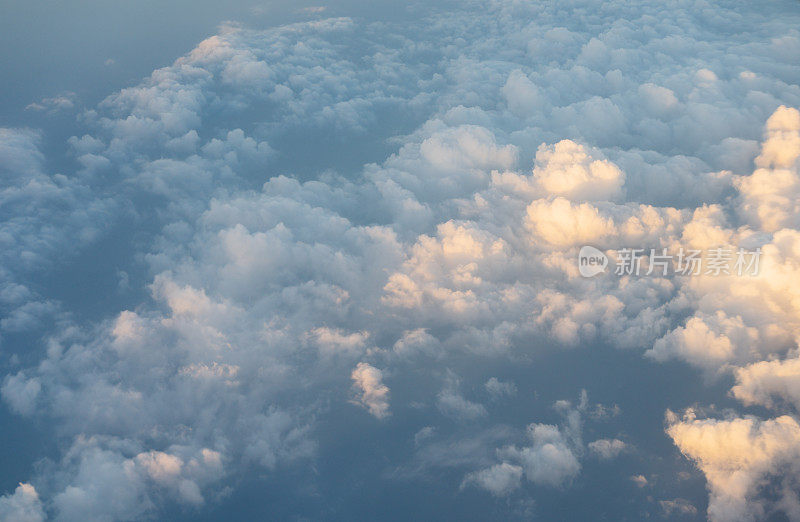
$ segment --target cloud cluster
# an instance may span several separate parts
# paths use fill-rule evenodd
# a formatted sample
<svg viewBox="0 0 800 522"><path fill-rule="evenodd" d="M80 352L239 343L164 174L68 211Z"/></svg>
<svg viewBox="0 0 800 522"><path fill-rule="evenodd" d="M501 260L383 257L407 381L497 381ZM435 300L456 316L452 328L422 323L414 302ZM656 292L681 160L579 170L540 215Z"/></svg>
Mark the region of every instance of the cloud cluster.
<svg viewBox="0 0 800 522"><path fill-rule="evenodd" d="M587 393L583 390L578 405L574 406L568 401L562 400L556 402L553 406L562 416L562 423L558 425L539 423L529 424L525 430L529 445L520 447L513 445L505 446L496 450L497 456L502 462L480 470L468 473L461 486L474 485L484 489L496 496L507 496L521 487L522 476L533 485L554 488L566 487L580 472L582 459L587 448L602 459L610 460L618 456L626 447L623 441L616 439L602 439L583 445L583 416L590 414ZM601 404L595 408L602 408Z"/></svg>
<svg viewBox="0 0 800 522"><path fill-rule="evenodd" d="M706 477L710 493L708 512L710 520L747 521L763 519L767 513L777 508L793 519L799 516L800 499L797 494L798 466L798 443L800 439L800 426L792 416L782 416L764 421L750 417L723 420L707 419L696 419L690 414L680 421L674 419L667 431L682 452L695 461ZM772 506L767 505L770 501L758 495L764 487L775 487L775 499Z"/></svg>
<svg viewBox="0 0 800 522"><path fill-rule="evenodd" d="M47 271L59 268L82 248L90 244L106 231L114 213L121 207L119 203L94 191L84 180L59 173L48 173L45 158L41 150L41 133L28 129L0 128L0 305L2 330L6 333L42 328L42 320L58 314L60 310L56 302L38 291L39 281Z"/></svg>
<svg viewBox="0 0 800 522"><path fill-rule="evenodd" d="M618 439L599 439L589 443L587 446L589 450L600 458L606 460L613 459L625 450L627 446L624 442Z"/></svg>
<svg viewBox="0 0 800 522"><path fill-rule="evenodd" d="M370 414L378 418L383 418L389 415L389 388L382 383L382 372L370 365L362 362L358 364L352 373L351 377L360 392L359 403L367 409Z"/></svg>
<svg viewBox="0 0 800 522"><path fill-rule="evenodd" d="M2 283L3 329L40 329L42 355L3 378L2 398L14 413L50 422L64 450L62 458L0 500L0 511L67 520L128 519L152 515L174 504L190 510L214 500L213 491L242 469L304 465L320 450L313 431L333 402L370 420L358 407L386 423L426 416L414 438L418 470L458 466L463 483L503 497L534 487L567 488L580 474L585 452L609 461L629 447L623 440L606 438L583 444L583 419L593 414L587 403L558 402L561 424L529 423L523 441L513 439L517 427L487 426L504 404L529 398L503 376L473 382L449 369L464 361L521 360L543 346L573 347L607 345L641 352L655 363L678 358L709 376L735 375L735 398L777 410L798 404L795 361L800 328L798 297L800 113L794 61L799 40L788 18L777 23L754 7L701 9L678 1L610 4L602 17L577 0L565 12L559 6L497 1L467 3L446 14L424 10L425 23L368 23L338 17L258 32L230 25L142 83L120 91L83 115L87 133L69 139L74 174L49 174L36 131L0 130ZM716 520L746 520L776 508L797 517L794 409L768 420L740 416L723 420L670 417L667 434L706 476L711 496L709 515ZM89 323L64 316L46 328L41 318L63 309L29 287L44 270L91 246L109 227L133 247L140 272L127 283L150 296ZM580 276L574 259L584 243L609 252L621 248L761 248L760 272L754 276ZM759 497L764 480L778 480L782 494L773 507ZM447 445L437 438L437 426L456 426L461 439ZM691 505L676 499L661 508L691 515Z"/></svg>
<svg viewBox="0 0 800 522"><path fill-rule="evenodd" d="M37 492L33 486L27 483L20 483L12 495L10 494L0 497L0 516L5 520L13 520L21 522L41 522L45 520L45 516L43 508Z"/></svg>

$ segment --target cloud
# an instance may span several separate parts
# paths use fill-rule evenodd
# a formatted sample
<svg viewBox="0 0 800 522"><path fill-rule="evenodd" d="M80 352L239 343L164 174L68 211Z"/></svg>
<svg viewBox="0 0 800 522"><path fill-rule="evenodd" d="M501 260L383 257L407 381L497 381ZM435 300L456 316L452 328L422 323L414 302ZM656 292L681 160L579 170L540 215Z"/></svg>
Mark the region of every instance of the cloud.
<svg viewBox="0 0 800 522"><path fill-rule="evenodd" d="M352 372L351 377L354 382L354 386L360 390L359 403L367 409L370 414L378 418L384 418L390 415L389 408L389 388L382 383L382 372L366 363L360 362Z"/></svg>
<svg viewBox="0 0 800 522"><path fill-rule="evenodd" d="M640 474L638 475L634 475L630 477L630 479L637 487L642 488L643 488L648 485L648 481L646 477Z"/></svg>
<svg viewBox="0 0 800 522"><path fill-rule="evenodd" d="M2 396L14 412L23 415L31 415L35 410L35 401L41 389L41 384L37 378L26 379L24 375L19 375L7 376L2 387Z"/></svg>
<svg viewBox="0 0 800 522"><path fill-rule="evenodd" d="M40 131L1 129L2 204L0 291L4 332L35 332L37 349L8 367L1 393L10 410L45 424L66 452L46 470L31 477L51 515L65 519L159 517L172 498L188 511L213 500L213 494L252 466L276 474L315 458L328 404L353 398L374 417L420 415L412 463L391 462L409 475L459 468L442 486L476 485L499 497L531 486L565 488L580 475L585 451L612 457L626 444L614 438L583 444L582 422L609 419L620 410L559 403L560 423L534 422L524 431L498 423L534 399L488 373L460 369L525 364L540 351L610 345L648 355L655 363L677 358L715 377L730 371L737 379L735 398L781 411L780 398L793 404L793 356L800 329L798 310L797 133L793 17L756 6L700 10L658 2L607 6L608 21L577 8L569 17L553 6L503 1L461 5L445 14L425 7L426 24L334 18L257 31L228 24L186 55L84 113L62 174L45 155ZM770 419L683 420L670 424L669 437L707 474L713 517L760 516L762 479L793 487L793 416ZM603 249L743 246L762 249L761 271L755 277L579 277L574 260L583 243ZM131 294L96 315L68 312L48 290L47 271L80 255L116 265L97 238L115 238L132 251L123 267ZM779 508L792 513L793 497L781 490ZM33 496L23 487L0 503ZM475 389L504 401L476 402ZM661 505L676 513L688 507L675 500ZM731 29L742 37L731 47Z"/></svg>
<svg viewBox="0 0 800 522"><path fill-rule="evenodd" d="M679 498L669 500L661 500L658 502L663 512L665 517L686 516L693 516L697 515L697 508L685 499Z"/></svg>
<svg viewBox="0 0 800 522"><path fill-rule="evenodd" d="M537 151L533 177L543 190L544 194L564 196L574 201L585 200L585 201L612 200L621 197L625 175L615 164L603 159L594 159L584 147L570 140L563 140L551 146L542 144Z"/></svg>
<svg viewBox="0 0 800 522"><path fill-rule="evenodd" d="M752 364L736 370L736 384L731 390L732 394L740 401L747 405L759 404L769 408L777 407L776 398L785 401L792 405L796 411L800 411L800 359L787 359L780 361L764 361Z"/></svg>
<svg viewBox="0 0 800 522"><path fill-rule="evenodd" d="M20 483L13 494L7 495L0 497L0 517L4 520L12 520L20 522L42 522L46 519L43 507L36 489L31 485L27 483Z"/></svg>
<svg viewBox="0 0 800 522"><path fill-rule="evenodd" d="M745 325L740 317L728 317L722 310L711 316L694 316L687 321L685 326L679 327L657 341L647 354L658 360L665 360L668 354L679 352L680 357L694 364L715 369L735 360L747 360L751 345L758 339L757 329ZM743 351L746 355L736 354Z"/></svg>
<svg viewBox="0 0 800 522"><path fill-rule="evenodd" d="M431 426L425 426L415 433L414 438L414 443L417 448L426 440L435 435L436 429Z"/></svg>
<svg viewBox="0 0 800 522"><path fill-rule="evenodd" d="M541 107L543 104L542 94L536 84L527 77L523 71L519 69L512 71L503 87L502 92L508 104L509 110L516 115L522 117L528 116L536 111L537 107Z"/></svg>
<svg viewBox="0 0 800 522"><path fill-rule="evenodd" d="M513 396L517 394L517 388L513 381L502 381L494 377L492 377L483 384L488 393L494 398L500 398L504 396Z"/></svg>
<svg viewBox="0 0 800 522"><path fill-rule="evenodd" d="M615 458L626 450L627 446L624 442L618 439L599 439L587 444L588 449L599 458L605 460L609 460Z"/></svg>
<svg viewBox="0 0 800 522"><path fill-rule="evenodd" d="M459 379L453 374L448 374L445 386L437 397L437 406L442 413L453 418L464 421L472 421L482 417L485 417L488 413L485 407L481 404L469 400L462 396L459 391Z"/></svg>
<svg viewBox="0 0 800 522"><path fill-rule="evenodd" d="M497 456L502 462L466 475L462 485L475 485L484 489L497 496L505 496L520 487L520 480L523 475L532 485L556 488L566 487L578 476L581 470L580 462L585 450L582 440L583 415L588 410L588 399L585 390L581 392L579 403L574 407L570 401L557 401L553 406L562 416L564 422L560 425L537 423L530 423L525 431L529 446L508 445L497 450ZM588 446L594 452L599 448L618 453L622 449L611 441L597 441ZM625 444L615 439L616 443ZM597 444L603 442L608 444Z"/></svg>
<svg viewBox="0 0 800 522"><path fill-rule="evenodd" d="M782 228L798 228L800 224L797 219L798 211L797 201L800 197L800 184L798 158L800 158L800 113L797 109L780 106L767 121L765 137L759 156L755 158L756 169L751 176L738 179L737 185L742 195L741 211L751 220L767 232L775 232Z"/></svg>
<svg viewBox="0 0 800 522"><path fill-rule="evenodd" d="M308 6L310 7L301 8L297 10L297 12L306 15L315 15L323 13L327 8L324 6Z"/></svg>
<svg viewBox="0 0 800 522"><path fill-rule="evenodd" d="M496 496L504 496L509 494L520 487L521 478L523 473L523 467L503 462L483 470L471 473L466 476L462 485L472 484L473 483L479 487L484 489Z"/></svg>
<svg viewBox="0 0 800 522"><path fill-rule="evenodd" d="M777 508L786 512L791 518L798 515L795 506L799 505L796 488L800 473L797 467L797 453L800 440L800 427L795 419L789 416L782 416L767 420L746 417L727 420L697 419L690 414L682 420L672 419L667 431L681 452L693 460L705 475L710 493L708 515L713 521L745 521L762 519L769 510ZM775 480L776 500L774 504L759 495L762 489L771 480Z"/></svg>
<svg viewBox="0 0 800 522"><path fill-rule="evenodd" d="M63 110L69 110L75 108L76 94L72 92L67 92L51 97L46 97L37 102L32 103L26 106L26 110L47 111L51 114Z"/></svg>
<svg viewBox="0 0 800 522"><path fill-rule="evenodd" d="M35 330L43 327L47 319L60 316L59 303L37 291L39 278L48 271L60 266L77 255L79 250L91 244L108 229L114 212L120 208L112 199L94 194L92 189L83 180L58 173L51 174L46 171L41 132L28 129L0 128L0 238L0 265L0 309L2 313L0 324L5 332L18 332Z"/></svg>
<svg viewBox="0 0 800 522"><path fill-rule="evenodd" d="M204 498L200 492L201 487L213 482L221 476L222 464L218 453L206 448L194 455L185 448L174 448L177 454L154 451L147 451L124 456L133 449L112 441L111 448L96 439L78 440L65 458L77 469L71 485L53 497L53 501L60 517L65 520L106 519L113 520L139 518L152 515L156 506L158 490L168 494L180 504L189 507L197 507L203 504Z"/></svg>
<svg viewBox="0 0 800 522"><path fill-rule="evenodd" d="M503 450L502 455L507 458L512 459L520 463L525 473L525 477L534 484L555 487L563 486L578 475L581 468L578 459L570 445L567 435L554 425L540 424L532 424L526 429L532 445L520 448L512 447Z"/></svg>

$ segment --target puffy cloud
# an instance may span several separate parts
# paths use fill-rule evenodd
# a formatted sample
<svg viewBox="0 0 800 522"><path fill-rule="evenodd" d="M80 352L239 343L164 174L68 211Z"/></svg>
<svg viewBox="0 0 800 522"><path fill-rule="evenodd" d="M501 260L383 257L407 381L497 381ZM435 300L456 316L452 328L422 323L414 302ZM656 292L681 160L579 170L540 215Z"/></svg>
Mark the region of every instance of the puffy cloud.
<svg viewBox="0 0 800 522"><path fill-rule="evenodd" d="M496 454L503 462L467 474L462 485L474 485L482 488L497 496L507 495L519 487L521 475L536 486L563 488L579 475L581 468L580 461L584 454L585 449L582 441L583 415L589 412L587 393L583 390L578 404L574 407L570 401L557 401L552 407L562 415L563 421L561 425L534 423L527 426L526 435L530 446L509 445L498 449ZM602 457L612 458L621 452L626 445L621 441L604 439L589 444L588 448Z"/></svg>
<svg viewBox="0 0 800 522"><path fill-rule="evenodd" d="M39 102L30 103L25 110L47 111L51 114L62 110L69 110L75 108L76 94L72 92L65 92L54 96L42 98Z"/></svg>
<svg viewBox="0 0 800 522"><path fill-rule="evenodd" d="M458 389L459 381L454 375L449 374L444 389L437 395L437 406L443 414L450 416L459 420L470 421L486 416L488 412L483 405L469 400L462 396Z"/></svg>
<svg viewBox="0 0 800 522"><path fill-rule="evenodd" d="M378 418L384 418L390 415L389 408L389 388L383 384L382 380L383 376L380 370L364 362L360 362L352 372L351 377L354 382L354 386L358 388L360 392L359 403L368 410L370 414Z"/></svg>
<svg viewBox="0 0 800 522"><path fill-rule="evenodd" d="M435 434L436 430L433 426L425 426L418 431L414 436L414 444L418 447L422 442L431 437Z"/></svg>
<svg viewBox="0 0 800 522"><path fill-rule="evenodd" d="M708 316L695 316L689 319L684 326L677 328L657 341L647 354L658 360L665 360L668 355L674 354L694 364L715 370L731 362L747 361L750 357L751 347L759 338L756 328L746 326L740 317L729 317L721 310L715 314Z"/></svg>
<svg viewBox="0 0 800 522"><path fill-rule="evenodd" d="M93 189L79 179L58 173L49 175L45 168L45 158L41 151L42 133L28 129L0 128L0 262L0 309L2 313L1 325L6 332L33 330L44 327L43 320L59 315L59 305L54 300L37 293L38 281L44 272L60 266L77 255L79 250L95 241L108 227L112 212L119 209L119 205L110 199L93 193Z"/></svg>
<svg viewBox="0 0 800 522"><path fill-rule="evenodd" d="M792 168L800 157L800 113L797 109L781 106L768 119L766 125L766 138L761 153L755 160L757 167L766 168L770 167L779 168Z"/></svg>
<svg viewBox="0 0 800 522"><path fill-rule="evenodd" d="M10 185L12 181L22 180L38 177L44 158L39 149L40 134L31 130L3 128L0 131L0 154L3 160L2 165L4 176L5 185Z"/></svg>
<svg viewBox="0 0 800 522"><path fill-rule="evenodd" d="M630 479L637 487L642 488L643 488L648 485L648 481L646 477L640 474L638 475L634 475L630 477Z"/></svg>
<svg viewBox="0 0 800 522"><path fill-rule="evenodd" d="M757 362L736 370L736 385L731 389L732 395L747 405L757 404L772 408L776 406L777 400L782 400L792 404L796 411L800 411L800 359L788 359L781 361L765 361Z"/></svg>
<svg viewBox="0 0 800 522"><path fill-rule="evenodd" d="M180 504L190 507L197 507L205 502L200 488L216 481L222 474L222 465L219 453L205 448L194 455L185 448L173 448L177 454L157 451L147 451L136 454L134 449L123 444L111 442L110 446L94 439L85 439L77 442L65 457L68 465L75 467L75 475L69 486L55 495L52 500L61 519L72 521L91 519L104 520L119 520L140 518L152 515L162 494L167 494Z"/></svg>
<svg viewBox="0 0 800 522"><path fill-rule="evenodd" d="M492 377L484 383L484 387L491 396L495 398L499 398L505 396L514 396L517 392L517 388L513 381L502 381L494 377Z"/></svg>
<svg viewBox="0 0 800 522"><path fill-rule="evenodd" d="M464 485L474 483L475 485L484 489L496 496L505 496L519 488L523 472L523 467L503 462L489 468L468 474L464 480Z"/></svg>
<svg viewBox="0 0 800 522"><path fill-rule="evenodd" d="M27 483L20 483L13 494L5 495L0 498L0 517L4 520L23 522L42 522L46 519L43 507L36 489L31 485Z"/></svg>
<svg viewBox="0 0 800 522"><path fill-rule="evenodd" d="M396 341L393 346L393 351L400 356L405 357L409 357L418 354L424 354L436 356L441 355L442 347L438 339L430 334L426 329L418 328L419 329L410 330L403 333L401 338Z"/></svg>
<svg viewBox="0 0 800 522"><path fill-rule="evenodd" d="M566 435L556 426L544 424L531 424L528 428L528 432L532 445L527 447L519 448L513 447L505 449L502 453L505 457L520 462L524 470L526 478L535 484L556 487L562 486L578 475L581 467Z"/></svg>
<svg viewBox="0 0 800 522"><path fill-rule="evenodd" d="M697 508L687 500L682 498L678 498L670 500L661 500L658 502L665 516L669 518L672 518L676 516L690 516L697 515Z"/></svg>
<svg viewBox="0 0 800 522"><path fill-rule="evenodd" d="M624 174L615 164L603 159L594 159L584 147L570 140L563 140L552 146L541 144L536 154L536 165L533 171L534 180L543 188L545 194L564 196L574 201L583 200L587 201L612 200L620 197L625 178Z"/></svg>
<svg viewBox="0 0 800 522"><path fill-rule="evenodd" d="M679 104L674 92L670 89L656 85L652 83L645 83L638 87L638 92L644 103L649 113L654 116L662 116L666 115Z"/></svg>
<svg viewBox="0 0 800 522"><path fill-rule="evenodd" d="M35 410L35 402L41 389L41 385L38 379L34 378L28 379L23 375L19 375L7 376L2 387L2 396L14 412L23 415L31 415Z"/></svg>
<svg viewBox="0 0 800 522"><path fill-rule="evenodd" d="M772 508L784 511L791 517L797 517L800 513L796 510L799 500L797 494L797 484L800 479L800 470L797 466L800 437L800 426L794 418L787 415L763 421L752 417L736 418L728 420L697 419L690 415L681 420L674 418L666 431L683 454L694 460L705 475L710 493L708 515L714 521L745 521L762 519ZM776 500L773 504L758 494L774 479Z"/></svg>
<svg viewBox="0 0 800 522"><path fill-rule="evenodd" d="M780 106L767 122L764 142L760 154L755 160L757 168L750 176L739 178L736 183L741 193L741 209L745 216L768 232L774 232L785 227L797 229L800 224L797 220L798 210L797 202L800 197L800 183L798 159L800 155L800 113L797 109Z"/></svg>
<svg viewBox="0 0 800 522"><path fill-rule="evenodd" d="M72 409L73 415L102 433L144 433L126 420L136 414L145 426L161 424L158 412L140 413L156 397L181 413L182 422L204 427L203 417L187 421L210 404L260 403L277 399L279 387L294 386L296 346L315 374L314 386L330 386L331 368L349 372L362 406L379 419L389 414L388 394L381 371L364 362L344 370L363 356L381 357L385 347L405 361L418 354L439 357L463 349L498 354L513 348L515 337L543 333L568 346L604 338L624 346L640 346L657 341L651 353L658 361L675 355L713 371L757 358L748 348L755 339L770 339L777 350L786 340L767 322L731 306L730 288L742 288L734 278L693 282L655 278L635 280L611 279L587 285L576 279L571 250L583 242L607 240L611 244L652 240L669 246L683 239L697 247L735 235L717 208L703 207L693 211L590 200L593 191L554 196L539 192L549 170L576 168L580 181L605 198L603 179L624 180L619 168L572 143L540 148L536 166L530 175L488 170L513 168L515 153L475 126L448 129L436 121L381 166L369 166L363 186L335 178L303 183L281 177L268 181L261 190L214 199L189 233L189 249L164 243L149 259L156 270L163 270L152 285L154 297L167 306L167 314L123 312L114 323L112 336L54 351L39 372L20 373L8 379L3 392L6 401L20 412L31 414L39 397L85 397L92 410ZM314 452L305 432L306 410L276 406L268 414L232 421L228 430L192 441L195 447L228 447L227 456L235 461L256 461L268 466ZM530 446L505 450L503 463L519 467L533 484L565 485L578 474L583 446L573 419L570 429L533 424ZM138 377L128 390L111 380L115 374L100 366L90 370L96 379L77 389L59 382L52 368L79 368L85 354L112 353L128 376L143 375L158 361L145 347L167 338L178 362L165 391L154 386L166 376ZM398 196L429 210L420 222L405 218L376 226L339 202L366 199L365 208L382 207ZM451 378L435 398L437 409L448 417L475 422L490 416L486 407L465 397ZM792 274L789 231L764 251L771 276ZM613 441L596 441L588 449L604 456L619 448ZM701 310L683 326L675 326L675 320L698 301ZM457 148L465 159L453 170L444 159ZM214 399L183 404L187 388L196 396L216 394ZM489 484L495 475L487 471L468 480L470 484ZM222 158L228 155L221 141L205 151ZM728 308L713 314L703 311L724 300ZM262 374L278 378L269 386L258 383ZM389 183L404 187L402 191L381 191ZM446 180L450 175L467 177L457 184ZM165 451L169 437L152 451ZM186 238L187 231L164 231ZM719 348L708 354L709 339ZM531 273L530 258L540 261ZM75 433L67 420L65 433ZM432 231L428 222L441 219ZM488 385L490 393L503 383ZM756 277L751 284L768 284Z"/></svg>
<svg viewBox="0 0 800 522"><path fill-rule="evenodd" d="M535 235L548 243L558 246L571 246L592 242L597 243L608 239L615 231L613 220L602 215L598 208L588 203L573 203L562 197L558 197L552 200L538 200L532 203L527 210L528 223Z"/></svg>
<svg viewBox="0 0 800 522"><path fill-rule="evenodd" d="M509 110L516 115L522 117L530 115L543 103L542 96L539 87L528 78L522 70L516 70L511 72L502 90L502 92L508 104Z"/></svg>
<svg viewBox="0 0 800 522"><path fill-rule="evenodd" d="M599 439L587 444L588 449L598 457L605 460L609 460L615 458L621 453L626 450L627 446L624 442L618 439Z"/></svg>
<svg viewBox="0 0 800 522"><path fill-rule="evenodd" d="M492 0L430 15L426 22L369 23L341 17L258 31L228 25L176 62L85 112L83 136L69 140L79 171L49 174L37 131L0 130L3 214L0 282L4 330L34 329L40 317L60 311L59 304L36 293L47 283L36 274L82 250L123 216L114 234L133 250L129 284L142 297L112 308L97 322L79 316L42 331L43 345L3 379L2 398L14 412L48 421L68 454L51 468L45 503L61 519L157 517L169 497L190 508L208 500L215 485L252 464L273 470L315 454L314 428L324 409L317 397L346 401L351 382L359 404L377 418L389 416L389 392L383 371L392 376L393 415L409 407L425 416L415 439L422 470L469 465L465 482L505 496L524 484L564 487L580 473L584 450L608 456L622 448L616 438L582 444L581 418L609 418L608 409L560 404L563 424L532 423L522 444L506 427L485 428L496 412L469 398L476 388L515 401L512 384L481 374L475 382L440 377L442 367L510 356L513 364L552 344L602 343L646 352L657 362L676 357L713 373L733 370L739 381L732 393L744 402L778 408L775 397L794 400L791 352L798 337L796 185L798 118L795 106L794 35L774 36L792 25L790 15L775 18L764 6L708 9L658 2L606 6L609 22L577 2L567 18L559 6ZM793 481L790 456L791 417L770 420L687 421L671 424L669 434L709 477L713 516L724 520L728 504L756 516L761 479ZM703 248L739 244L763 248L762 271L752 278L579 277L574 259L585 242L601 247ZM440 415L460 419L461 445L441 434ZM411 405L397 402L407 387L419 392ZM707 456L732 444L737 459ZM756 139L765 119L768 123L760 153ZM742 37L730 47L730 21ZM676 513L685 507L676 500L662 505ZM18 490L0 503L32 495Z"/></svg>

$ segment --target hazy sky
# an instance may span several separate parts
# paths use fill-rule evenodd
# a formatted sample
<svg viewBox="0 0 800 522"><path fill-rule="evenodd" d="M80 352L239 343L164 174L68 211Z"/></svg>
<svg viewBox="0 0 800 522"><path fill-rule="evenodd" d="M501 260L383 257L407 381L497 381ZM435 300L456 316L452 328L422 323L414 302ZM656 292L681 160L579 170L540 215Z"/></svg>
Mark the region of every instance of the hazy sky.
<svg viewBox="0 0 800 522"><path fill-rule="evenodd" d="M800 358L800 162L800 4L793 2L636 1L632 2L479 0L412 4L393 2L3 2L0 11L0 458L0 520L680 520L800 520ZM702 253L699 274L621 269L625 250ZM583 246L609 262L604 272L586 275L578 265ZM759 260L737 274L737 255ZM721 274L712 269L724 251L730 256Z"/></svg>

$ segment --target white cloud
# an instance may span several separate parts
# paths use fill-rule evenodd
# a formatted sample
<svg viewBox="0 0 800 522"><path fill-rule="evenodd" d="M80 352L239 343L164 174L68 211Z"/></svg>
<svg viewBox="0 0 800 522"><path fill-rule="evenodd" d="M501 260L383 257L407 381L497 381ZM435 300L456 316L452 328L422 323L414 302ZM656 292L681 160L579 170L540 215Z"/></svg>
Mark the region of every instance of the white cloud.
<svg viewBox="0 0 800 522"><path fill-rule="evenodd" d="M569 401L558 401L552 406L564 417L561 426L534 422L526 427L526 435L530 446L509 445L496 450L497 456L502 462L467 474L461 486L472 484L482 488L497 496L505 496L520 486L521 476L536 486L561 488L568 486L579 474L581 470L580 462L585 450L582 440L583 416L588 410L588 397L583 389L576 407ZM588 448L594 452L619 453L625 444L615 439L594 442Z"/></svg>
<svg viewBox="0 0 800 522"><path fill-rule="evenodd" d="M513 381L502 381L494 377L492 377L484 383L484 387L491 396L495 398L499 398L505 396L511 397L517 394L517 388Z"/></svg>
<svg viewBox="0 0 800 522"><path fill-rule="evenodd" d="M364 362L360 362L352 372L351 377L354 382L354 386L358 388L360 393L359 403L370 412L369 413L378 418L384 418L390 415L389 408L389 388L383 384L382 380L383 376L380 370Z"/></svg>
<svg viewBox="0 0 800 522"><path fill-rule="evenodd" d="M785 227L798 228L800 224L797 217L800 210L798 203L800 199L800 177L798 159L800 155L800 113L797 109L780 106L767 121L765 136L760 155L755 159L756 169L751 176L742 177L737 180L737 185L742 195L741 211L753 222L769 233Z"/></svg>
<svg viewBox="0 0 800 522"><path fill-rule="evenodd" d="M797 466L800 437L800 427L794 418L787 416L762 421L752 417L738 418L728 420L696 419L690 415L682 420L673 418L666 431L681 451L695 462L706 477L710 494L708 516L712 521L746 521L762 519L769 509L776 507L785 511L791 518L800 514L794 506L798 505L797 485L800 478L800 470ZM760 496L761 489L771 480L777 481L775 489L777 504L770 506L768 501Z"/></svg>
<svg viewBox="0 0 800 522"><path fill-rule="evenodd" d="M563 486L577 476L581 468L577 457L566 434L556 426L544 424L530 424L528 428L528 434L532 445L520 448L512 447L504 449L501 454L505 457L519 462L524 470L526 478L534 484L555 487Z"/></svg>
<svg viewBox="0 0 800 522"><path fill-rule="evenodd" d="M587 444L588 449L599 458L605 460L609 460L615 458L626 450L627 446L624 442L618 439L599 439Z"/></svg>
<svg viewBox="0 0 800 522"><path fill-rule="evenodd" d="M394 405L410 380L436 374L455 360L512 357L546 344L603 343L647 352L656 361L678 358L714 374L730 370L739 378L732 394L744 402L779 409L778 397L795 403L793 353L800 330L797 287L798 112L785 106L800 104L792 77L796 46L791 17L776 19L757 6L736 15L748 31L733 49L721 22L731 12L652 3L606 7L618 23L590 22L579 8L569 20L553 6L504 1L465 5L431 17L425 32L410 22L375 24L340 17L260 31L228 26L140 84L112 95L82 118L86 134L69 142L80 170L67 174L48 172L36 130L0 130L3 218L0 228L3 330L42 331L43 348L3 380L2 397L16 413L46 419L69 452L56 466L45 503L62 519L133 517L157 514L165 492L189 507L205 502L213 485L253 464L270 469L314 455L313 426L321 408L311 397L344 397L352 380L361 406L379 419L390 415L389 390L375 364L392 373ZM447 381L424 392L426 426L414 440L430 461L469 464L468 483L504 496L526 480L535 485L565 486L579 474L584 450L580 419L593 416L584 400L576 409L562 403L563 424L531 423L526 441L486 458L486 448L510 443L508 431L498 428L449 451L430 438L440 414L462 420L459 430L495 421L488 408L467 398L486 381L485 373L475 382ZM704 470L711 486L713 517L724 518L729 503L744 513L759 514L758 484L775 462L790 465L791 416L769 420L683 421L668 428L677 445ZM38 329L43 317L59 315L60 305L35 291L38 274L87 247L110 226L123 209L137 235L123 236L145 276L128 280L135 291L151 284L152 297L109 312L97 323L60 315L56 327ZM762 272L754 278L579 278L573 258L584 242L603 247L698 247L745 243L763 249ZM602 456L618 453L624 442L604 438L585 446ZM511 401L515 387L493 378L482 389ZM730 470L723 451L750 455ZM33 497L25 488L2 500ZM766 134L759 153L756 138L766 120ZM716 444L695 440L701 431ZM675 499L668 509L689 509Z"/></svg>
<svg viewBox="0 0 800 522"><path fill-rule="evenodd" d="M539 107L543 105L542 93L540 91L539 87L528 78L523 71L519 69L512 71L503 87L502 92L508 104L509 110L516 115L521 117L525 117L532 114Z"/></svg>
<svg viewBox="0 0 800 522"><path fill-rule="evenodd" d="M551 146L541 144L536 154L536 162L533 172L534 179L542 188L545 194L563 196L574 201L592 201L613 200L621 197L625 175L616 165L604 159L594 159L599 153L587 151L585 147L570 140L563 140Z"/></svg>
<svg viewBox="0 0 800 522"><path fill-rule="evenodd" d="M445 415L463 421L472 421L487 416L488 411L482 404L471 401L465 398L460 391L460 379L452 372L448 371L443 389L438 394L436 402L438 409Z"/></svg>
<svg viewBox="0 0 800 522"><path fill-rule="evenodd" d="M27 129L0 128L0 248L0 307L3 317L0 323L6 332L34 330L42 327L47 320L60 315L59 303L37 292L37 280L45 273L75 257L80 249L89 245L105 231L113 220L112 213L120 208L112 199L94 194L84 180L59 174L48 174L45 168L45 158L41 151L42 133Z"/></svg>
<svg viewBox="0 0 800 522"><path fill-rule="evenodd" d="M643 488L648 485L648 481L646 477L644 475L638 474L640 475L634 475L630 477L630 479L637 487L642 488Z"/></svg>
<svg viewBox="0 0 800 522"><path fill-rule="evenodd" d="M76 473L70 485L54 496L53 502L61 519L69 521L92 519L105 519L114 520L140 518L152 515L156 507L157 498L153 486L161 488L179 503L191 507L197 507L205 501L200 491L202 487L219 479L222 473L222 464L218 453L207 448L193 454L185 448L174 448L178 454L153 451L134 453L132 447L112 441L108 447L97 439L82 439L77 442L64 459L76 467ZM125 456L129 451L135 454Z"/></svg>
<svg viewBox="0 0 800 522"><path fill-rule="evenodd" d="M20 483L13 494L3 495L0 499L0 517L4 520L19 522L42 522L46 519L43 507L36 489L31 485L27 483Z"/></svg>
<svg viewBox="0 0 800 522"><path fill-rule="evenodd" d="M772 408L777 406L776 398L785 401L792 405L796 411L800 411L800 359L789 359L781 361L765 361L757 362L736 370L736 384L731 390L732 394L739 400L747 405L757 404Z"/></svg>
<svg viewBox="0 0 800 522"><path fill-rule="evenodd" d="M15 412L22 415L31 415L35 410L35 403L41 389L40 381L36 378L26 379L24 375L19 374L6 377L2 387L2 395L4 399Z"/></svg>
<svg viewBox="0 0 800 522"><path fill-rule="evenodd" d="M76 98L76 94L72 92L66 92L50 97L43 98L38 102L33 102L26 107L26 110L47 111L50 113L54 113L58 111L73 109L75 105Z"/></svg>
<svg viewBox="0 0 800 522"><path fill-rule="evenodd" d="M687 500L682 498L677 498L670 500L661 500L658 502L664 514L664 516L669 518L679 516L697 516L697 508Z"/></svg>
<svg viewBox="0 0 800 522"><path fill-rule="evenodd" d="M496 496L504 496L509 494L520 487L523 470L521 466L514 465L504 462L482 470L468 474L465 478L463 484L465 485L473 483Z"/></svg>

